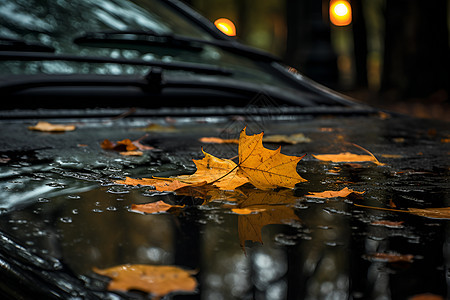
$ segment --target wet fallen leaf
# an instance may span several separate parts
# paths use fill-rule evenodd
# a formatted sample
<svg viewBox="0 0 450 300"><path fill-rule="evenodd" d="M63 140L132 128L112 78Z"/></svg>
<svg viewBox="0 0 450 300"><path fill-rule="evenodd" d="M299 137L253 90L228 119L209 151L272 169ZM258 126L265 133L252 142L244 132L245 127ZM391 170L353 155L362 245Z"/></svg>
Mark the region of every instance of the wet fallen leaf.
<svg viewBox="0 0 450 300"><path fill-rule="evenodd" d="M402 221L392 221L384 220L380 220L378 221L374 221L370 224L372 225L379 226L384 226L390 228L402 228L404 222Z"/></svg>
<svg viewBox="0 0 450 300"><path fill-rule="evenodd" d="M441 141L443 143L450 143L450 138L442 138Z"/></svg>
<svg viewBox="0 0 450 300"><path fill-rule="evenodd" d="M286 135L275 135L263 137L263 142L270 143L283 143L290 144L307 143L311 142L311 139L307 137L302 133L296 133L298 134L293 134L288 136Z"/></svg>
<svg viewBox="0 0 450 300"><path fill-rule="evenodd" d="M310 192L310 193L306 195L306 197L321 198L333 198L340 197L344 198L353 193L356 194L362 194L365 192L360 192L349 189L346 187L339 191L334 191L314 192Z"/></svg>
<svg viewBox="0 0 450 300"><path fill-rule="evenodd" d="M118 151L121 155L128 156L139 156L144 155L142 151L155 149L153 147L144 145L139 142L146 136L146 135L136 140L132 141L130 139L126 139L119 141L115 142L109 141L111 140L105 139L100 145L102 149L107 150L111 150Z"/></svg>
<svg viewBox="0 0 450 300"><path fill-rule="evenodd" d="M354 144L351 144L354 146L366 152L367 154L368 155L360 154L355 154L348 152L341 153L337 154L332 154L312 155L317 159L322 161L341 162L372 162L376 164L377 165L384 165L384 164L378 161L378 160L371 152L364 148L358 145Z"/></svg>
<svg viewBox="0 0 450 300"><path fill-rule="evenodd" d="M36 124L36 125L27 127L30 130L46 132L59 132L72 131L76 129L76 125L53 124L48 122L40 121Z"/></svg>
<svg viewBox="0 0 450 300"><path fill-rule="evenodd" d="M226 144L238 144L238 140L236 139L225 139L214 137L203 137L199 139L200 142L205 143L209 143Z"/></svg>
<svg viewBox="0 0 450 300"><path fill-rule="evenodd" d="M183 208L184 206L185 205L179 206L181 205L171 205L164 202L160 200L156 202L144 204L132 204L131 209L133 211L137 211L145 213L150 214L165 212L171 209L172 208Z"/></svg>
<svg viewBox="0 0 450 300"><path fill-rule="evenodd" d="M370 155L360 154L354 154L349 152L346 152L337 154L332 154L312 155L317 159L322 161L341 162L372 162L378 165L382 165L381 164L377 159Z"/></svg>
<svg viewBox="0 0 450 300"><path fill-rule="evenodd" d="M405 255L393 253L374 253L376 254L367 255L367 258L372 261L386 262L393 263L402 262L406 262L411 263L413 260L414 256L412 255Z"/></svg>
<svg viewBox="0 0 450 300"><path fill-rule="evenodd" d="M408 208L408 212L412 214L428 218L437 219L450 219L450 207L444 207L442 208L427 208L423 209L413 208Z"/></svg>
<svg viewBox="0 0 450 300"><path fill-rule="evenodd" d="M300 157L284 155L280 153L280 147L276 150L272 150L265 148L262 144L263 133L248 136L244 128L240 134L239 143L239 163L237 164L229 159L218 158L202 150L205 157L199 160L193 160L197 168L196 173L189 175L182 175L170 178L159 178L169 181L176 180L189 185L194 185L211 184L223 190L233 190L249 182L259 189L270 189L278 187L294 188L296 183L306 181L296 171L297 164L304 156ZM119 181L118 183L126 183Z"/></svg>
<svg viewBox="0 0 450 300"><path fill-rule="evenodd" d="M134 145L130 139L125 139L120 141L114 142L111 141L107 139L105 139L101 144L101 148L105 150L113 150L122 152L125 151L133 151L139 149Z"/></svg>
<svg viewBox="0 0 450 300"><path fill-rule="evenodd" d="M119 154L126 156L142 156L143 154L143 152L141 151L126 151L122 152L119 152Z"/></svg>
<svg viewBox="0 0 450 300"><path fill-rule="evenodd" d="M174 266L164 266L136 265L127 264L104 269L93 268L93 271L97 273L112 278L108 286L108 290L117 290L121 291L138 290L149 293L156 297L161 297L173 292L194 292L197 286L196 278L192 277L193 273Z"/></svg>
<svg viewBox="0 0 450 300"><path fill-rule="evenodd" d="M169 178L150 178L134 179L126 176L125 180L118 180L114 183L135 186L141 185L142 186L150 186L154 187L156 191L174 191L178 189L188 185L177 180Z"/></svg>
<svg viewBox="0 0 450 300"><path fill-rule="evenodd" d="M265 211L265 208L234 208L230 210L237 214L242 215L246 215L253 214Z"/></svg>
<svg viewBox="0 0 450 300"><path fill-rule="evenodd" d="M248 178L238 173L238 165L231 160L218 158L203 151L205 157L200 160L194 160L197 170L193 175L183 175L175 177L178 180L185 183L194 184L198 184L202 182L210 183L224 190L233 190L237 187L249 182Z"/></svg>
<svg viewBox="0 0 450 300"><path fill-rule="evenodd" d="M248 136L244 128L241 132L239 140L239 146L238 150L239 156L239 168L237 174L248 178L249 182L259 189L269 189L279 187L294 188L296 183L307 181L296 172L297 163L305 156L300 157L284 155L280 153L281 147L275 150L271 150L264 147L262 143L263 133Z"/></svg>

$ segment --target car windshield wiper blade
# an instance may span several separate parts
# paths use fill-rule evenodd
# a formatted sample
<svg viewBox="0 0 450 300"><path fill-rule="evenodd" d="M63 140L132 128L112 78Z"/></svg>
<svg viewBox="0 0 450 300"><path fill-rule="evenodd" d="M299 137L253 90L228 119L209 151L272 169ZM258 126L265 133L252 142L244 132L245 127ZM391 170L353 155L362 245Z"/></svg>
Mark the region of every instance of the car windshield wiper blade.
<svg viewBox="0 0 450 300"><path fill-rule="evenodd" d="M199 51L203 50L203 45L209 45L217 47L224 50L257 60L268 61L280 61L280 59L267 53L241 44L238 41L213 39L211 40L201 39L169 34L160 34L152 31L134 30L129 31L116 31L88 32L81 36L74 39L73 42L79 45L84 45L101 47L108 45L113 45L116 47L122 43L138 45L149 45L182 49L182 48L193 51Z"/></svg>
<svg viewBox="0 0 450 300"><path fill-rule="evenodd" d="M78 37L73 40L74 43L79 45L96 46L105 46L107 43L117 47L119 45L125 44L129 45L148 46L158 46L168 48L172 48L195 52L199 52L203 50L202 44L196 40L170 35L165 35L157 34L152 31L134 30L136 31L115 31L93 32L89 32L82 36Z"/></svg>
<svg viewBox="0 0 450 300"><path fill-rule="evenodd" d="M141 59L134 59L116 58L96 56L84 56L64 54L43 53L37 52L24 52L4 51L0 51L0 61L16 60L17 61L65 61L85 63L111 63L127 65L136 65L153 67L157 67L166 70L174 70L187 71L195 73L214 75L223 75L227 76L232 75L232 71L221 67L210 65L194 63L178 62L149 61Z"/></svg>
<svg viewBox="0 0 450 300"><path fill-rule="evenodd" d="M46 52L51 52L52 54L56 50L52 47L44 45L39 43L35 43L22 40L9 38L5 37L0 37L0 51L17 51L21 52L23 51Z"/></svg>

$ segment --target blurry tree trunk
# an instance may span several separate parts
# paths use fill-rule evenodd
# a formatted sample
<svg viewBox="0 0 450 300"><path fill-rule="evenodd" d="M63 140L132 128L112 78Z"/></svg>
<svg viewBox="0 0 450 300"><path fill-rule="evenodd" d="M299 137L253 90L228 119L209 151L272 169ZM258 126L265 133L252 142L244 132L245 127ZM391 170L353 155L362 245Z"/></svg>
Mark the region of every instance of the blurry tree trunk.
<svg viewBox="0 0 450 300"><path fill-rule="evenodd" d="M237 25L236 23L237 31L237 35L239 39L244 41L248 39L248 24L251 11L252 7L251 8L252 4L247 0L235 0L235 4L237 9Z"/></svg>
<svg viewBox="0 0 450 300"><path fill-rule="evenodd" d="M355 67L356 73L355 80L356 88L367 88L368 84L367 69L367 57L368 53L367 36L366 26L365 19L363 13L363 0L350 0L353 14L353 22L352 20L353 27L354 49Z"/></svg>
<svg viewBox="0 0 450 300"><path fill-rule="evenodd" d="M418 0L386 0L385 40L384 57L384 66L382 75L381 88L384 93L388 92L393 98L387 100L401 100L411 98L420 98L429 97L433 94L440 95L439 102L448 99L449 87L449 53L447 18L447 0L422 1Z"/></svg>
<svg viewBox="0 0 450 300"><path fill-rule="evenodd" d="M331 45L330 28L323 14L324 8L328 7L328 1L306 0L300 0L296 1L286 0L286 18L287 30L286 51L284 59L288 64L298 69L307 76L321 83L331 87L336 87L338 76L336 55Z"/></svg>

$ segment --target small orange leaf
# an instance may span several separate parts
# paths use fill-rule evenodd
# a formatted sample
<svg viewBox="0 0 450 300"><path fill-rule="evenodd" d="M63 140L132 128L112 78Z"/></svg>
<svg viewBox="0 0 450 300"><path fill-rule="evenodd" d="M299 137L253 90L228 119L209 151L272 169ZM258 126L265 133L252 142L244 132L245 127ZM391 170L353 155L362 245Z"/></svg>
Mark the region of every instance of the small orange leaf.
<svg viewBox="0 0 450 300"><path fill-rule="evenodd" d="M345 152L345 153L334 154L312 155L317 159L322 161L341 162L372 162L378 165L382 165L377 159L372 156L363 154L354 154L349 152Z"/></svg>
<svg viewBox="0 0 450 300"><path fill-rule="evenodd" d="M36 124L37 125L27 127L30 130L46 132L59 132L72 131L76 129L75 125L54 124L48 122L40 121Z"/></svg>
<svg viewBox="0 0 450 300"><path fill-rule="evenodd" d="M380 220L378 221L374 221L370 224L377 226L383 226L391 228L400 228L404 226L402 224L405 222L401 221L396 221Z"/></svg>
<svg viewBox="0 0 450 300"><path fill-rule="evenodd" d="M227 144L231 143L234 144L238 144L238 140L236 139L225 139L214 137L203 137L199 139L200 142L205 143L212 143L223 144Z"/></svg>
<svg viewBox="0 0 450 300"><path fill-rule="evenodd" d="M119 152L119 154L126 156L142 156L143 154L143 152L141 151L126 151L122 152Z"/></svg>
<svg viewBox="0 0 450 300"><path fill-rule="evenodd" d="M175 205L171 205L164 202L160 200L156 202L144 204L132 204L131 210L136 211L152 214L156 213L165 212L172 208L182 208L185 206Z"/></svg>
<svg viewBox="0 0 450 300"><path fill-rule="evenodd" d="M400 262L406 262L411 263L414 257L414 256L409 254L407 255L398 254L394 253L376 253L374 254L366 256L369 260L376 261L393 263Z"/></svg>
<svg viewBox="0 0 450 300"><path fill-rule="evenodd" d="M231 211L237 214L242 215L247 215L256 213L261 212L267 210L264 208L235 208L231 209Z"/></svg>
<svg viewBox="0 0 450 300"><path fill-rule="evenodd" d="M310 193L305 197L322 198L333 198L340 197L344 198L353 193L356 194L362 194L365 192L359 192L349 189L346 187L339 191L332 191L316 192Z"/></svg>
<svg viewBox="0 0 450 300"><path fill-rule="evenodd" d="M192 277L192 272L187 271L177 267L171 266L132 265L131 264L127 264L104 269L93 268L93 272L112 278L107 290L113 290L126 291L135 289L149 293L156 297L161 297L173 292L194 292L197 286L197 282L195 278Z"/></svg>
<svg viewBox="0 0 450 300"><path fill-rule="evenodd" d="M120 141L114 142L109 141L111 140L105 139L101 144L101 148L106 150L125 151L133 151L139 149L134 145L130 139L125 139Z"/></svg>

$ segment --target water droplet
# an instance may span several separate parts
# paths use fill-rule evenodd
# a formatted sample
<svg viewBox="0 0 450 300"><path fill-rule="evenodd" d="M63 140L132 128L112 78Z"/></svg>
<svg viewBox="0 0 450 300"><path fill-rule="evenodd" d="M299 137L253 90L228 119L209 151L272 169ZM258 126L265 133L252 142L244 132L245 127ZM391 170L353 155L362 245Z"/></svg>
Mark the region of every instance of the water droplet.
<svg viewBox="0 0 450 300"><path fill-rule="evenodd" d="M79 213L78 209L74 209L73 208L72 213L76 215L77 214Z"/></svg>
<svg viewBox="0 0 450 300"><path fill-rule="evenodd" d="M106 208L108 211L117 211L117 208L113 206L110 206Z"/></svg>
<svg viewBox="0 0 450 300"><path fill-rule="evenodd" d="M78 195L68 195L67 198L72 199L79 199L82 197Z"/></svg>
<svg viewBox="0 0 450 300"><path fill-rule="evenodd" d="M100 209L95 208L97 209L93 209L92 212L98 213L102 213L104 211Z"/></svg>
<svg viewBox="0 0 450 300"><path fill-rule="evenodd" d="M50 202L50 200L46 198L38 198L38 203L46 203Z"/></svg>
<svg viewBox="0 0 450 300"><path fill-rule="evenodd" d="M296 241L297 237L295 236L291 236L284 234L280 233L275 236L275 240L278 244L288 246L292 246L296 244Z"/></svg>
<svg viewBox="0 0 450 300"><path fill-rule="evenodd" d="M72 223L72 218L70 217L61 217L60 220L61 222L66 223Z"/></svg>

